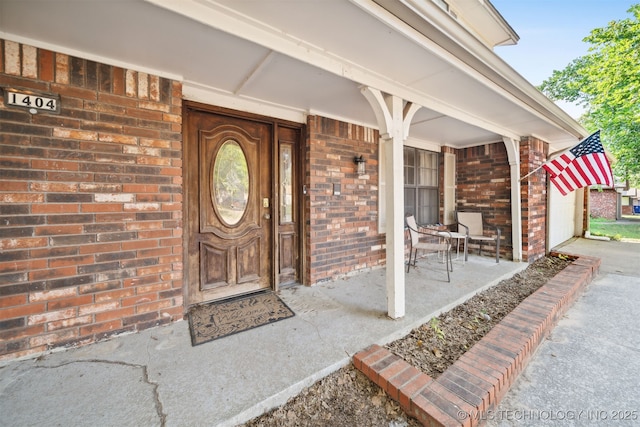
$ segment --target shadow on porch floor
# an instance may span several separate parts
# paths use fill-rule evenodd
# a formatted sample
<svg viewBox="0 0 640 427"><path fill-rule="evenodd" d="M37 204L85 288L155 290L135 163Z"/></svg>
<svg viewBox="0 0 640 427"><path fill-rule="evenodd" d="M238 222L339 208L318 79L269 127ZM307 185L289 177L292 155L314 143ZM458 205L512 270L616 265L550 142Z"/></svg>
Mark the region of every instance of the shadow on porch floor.
<svg viewBox="0 0 640 427"><path fill-rule="evenodd" d="M296 313L295 317L193 347L186 321L112 339L108 341L48 355L43 358L9 362L0 368L0 412L10 416L9 425L44 425L52 423L63 425L237 425L283 403L319 379L349 363L353 354L372 344L384 344L405 335L412 329L469 298L476 293L526 268L527 264L503 260L497 265L493 257L470 256L467 263L454 262L451 283L447 283L443 265L433 260L418 260L418 267L406 274L406 316L395 321L387 317L385 281L385 269L379 269L311 287L298 286L282 290L279 295Z"/></svg>

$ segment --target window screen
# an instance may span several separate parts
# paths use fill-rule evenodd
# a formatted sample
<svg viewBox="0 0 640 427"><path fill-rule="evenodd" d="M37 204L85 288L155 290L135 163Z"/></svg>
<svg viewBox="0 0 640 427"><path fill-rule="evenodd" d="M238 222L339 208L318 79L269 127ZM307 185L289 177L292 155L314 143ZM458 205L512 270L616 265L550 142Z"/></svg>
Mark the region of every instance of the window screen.
<svg viewBox="0 0 640 427"><path fill-rule="evenodd" d="M404 182L405 214L416 216L416 221L420 224L433 224L438 222L439 205L438 194L439 160L438 153L418 149L411 147L404 147Z"/></svg>

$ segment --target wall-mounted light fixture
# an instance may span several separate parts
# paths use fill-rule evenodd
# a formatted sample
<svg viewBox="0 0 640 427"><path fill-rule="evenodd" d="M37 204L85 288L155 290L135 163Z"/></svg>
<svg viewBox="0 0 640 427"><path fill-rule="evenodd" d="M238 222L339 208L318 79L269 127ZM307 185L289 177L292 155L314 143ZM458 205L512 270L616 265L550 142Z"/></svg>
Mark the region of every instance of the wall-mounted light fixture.
<svg viewBox="0 0 640 427"><path fill-rule="evenodd" d="M366 174L366 160L364 159L362 155L354 157L354 162L357 166L356 171L359 177L360 177Z"/></svg>

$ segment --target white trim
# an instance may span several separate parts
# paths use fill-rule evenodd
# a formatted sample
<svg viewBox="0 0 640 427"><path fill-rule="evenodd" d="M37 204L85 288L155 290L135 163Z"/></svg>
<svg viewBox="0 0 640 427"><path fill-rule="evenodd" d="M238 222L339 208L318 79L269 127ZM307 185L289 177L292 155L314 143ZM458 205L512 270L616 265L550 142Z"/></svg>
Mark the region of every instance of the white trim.
<svg viewBox="0 0 640 427"><path fill-rule="evenodd" d="M443 188L444 200L442 201L443 211L443 223L446 225L455 224L456 199L456 178L457 174L456 167L457 156L452 153L445 152L443 155Z"/></svg>
<svg viewBox="0 0 640 427"><path fill-rule="evenodd" d="M447 103L424 93L417 93L414 88L404 85L337 55L329 53L325 50L305 41L284 33L279 30L217 3L212 0L202 3L192 0L144 0L150 3L187 17L208 26L229 33L347 79L379 90L385 93L394 95L411 102L500 135L507 135L514 138L519 137L513 131L498 124L468 113L464 109ZM521 107L528 109L528 106L515 96L509 94L462 61L378 6L362 0L350 0L355 4L410 40L417 43L431 53L435 54L455 66Z"/></svg>
<svg viewBox="0 0 640 427"><path fill-rule="evenodd" d="M497 54L445 13L429 13L429 10L442 12L440 8L432 2L411 0L390 1L388 8L392 8L401 3L421 19L433 26L445 36L459 45L464 50L465 60L459 53L455 54L432 41L418 28L412 28L393 13L399 13L398 9L393 10L377 5L373 5L367 0L350 0L399 32L408 35L412 31L420 36L413 36L412 39L449 63L455 66L477 81L546 122L560 129L573 134L579 139L586 137L586 130L566 112L543 94L502 59ZM491 75L485 74L476 67L489 68ZM403 27L408 27L411 29L403 32ZM523 101L523 94L529 99Z"/></svg>
<svg viewBox="0 0 640 427"><path fill-rule="evenodd" d="M443 150L441 150L442 145L434 142L422 140L414 138L409 137L404 141L404 145L406 146L420 149L439 153Z"/></svg>
<svg viewBox="0 0 640 427"><path fill-rule="evenodd" d="M330 119L353 125L360 126L374 130L379 130L377 124L370 122L366 122L357 120L319 110L315 109L309 109L307 113L310 116L319 116Z"/></svg>
<svg viewBox="0 0 640 427"><path fill-rule="evenodd" d="M446 36L460 45L465 51L465 58L455 54L437 44L417 29L410 26L392 12L379 5L367 0L349 0L399 33L423 47L429 52L437 56L511 102L557 128L578 136L587 133L582 126L543 94L490 49L457 24L448 28L443 21L436 22L437 14L427 15L420 10L408 5L418 17L433 25ZM458 116L424 103L415 94L396 91L403 98L455 118ZM478 125L480 127L516 139L519 137L510 131L500 131ZM474 67L473 62L490 69L495 75L489 76ZM529 103L522 99L523 94L533 103ZM424 4L441 10L436 6L429 3Z"/></svg>
<svg viewBox="0 0 640 427"><path fill-rule="evenodd" d="M183 82L183 99L242 111L299 123L306 123L307 114L305 111L288 107L251 98L232 94L228 92L224 92L214 88L192 82Z"/></svg>
<svg viewBox="0 0 640 427"><path fill-rule="evenodd" d="M503 137L503 142L507 151L510 168L511 200L511 214L512 224L511 228L512 238L512 257L514 262L522 261L523 256L522 245L522 208L520 170L520 162L519 140Z"/></svg>

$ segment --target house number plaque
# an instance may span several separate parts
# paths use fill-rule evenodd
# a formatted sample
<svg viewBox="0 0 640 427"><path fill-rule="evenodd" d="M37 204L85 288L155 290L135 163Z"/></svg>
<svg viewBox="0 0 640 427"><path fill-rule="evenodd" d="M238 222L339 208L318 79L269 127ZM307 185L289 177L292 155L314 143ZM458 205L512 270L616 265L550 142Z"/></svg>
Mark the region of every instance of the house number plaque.
<svg viewBox="0 0 640 427"><path fill-rule="evenodd" d="M11 89L5 89L5 105L25 108L29 109L30 113L35 114L39 111L46 111L48 112L59 113L60 105L59 96L43 95L30 92L24 92Z"/></svg>

